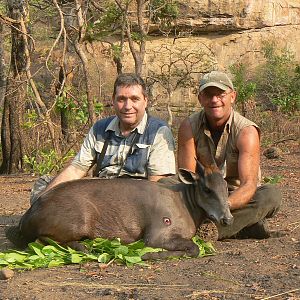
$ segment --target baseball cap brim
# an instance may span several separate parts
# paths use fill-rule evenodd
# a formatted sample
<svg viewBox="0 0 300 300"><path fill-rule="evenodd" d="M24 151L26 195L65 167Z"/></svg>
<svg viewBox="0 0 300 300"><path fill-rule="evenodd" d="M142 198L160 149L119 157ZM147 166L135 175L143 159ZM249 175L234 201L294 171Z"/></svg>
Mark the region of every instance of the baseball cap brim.
<svg viewBox="0 0 300 300"><path fill-rule="evenodd" d="M200 86L199 90L200 92L204 90L206 88L212 86L219 88L222 90L224 90L224 91L228 89L229 88L231 87L225 85L218 82L209 82L205 84L201 86Z"/></svg>

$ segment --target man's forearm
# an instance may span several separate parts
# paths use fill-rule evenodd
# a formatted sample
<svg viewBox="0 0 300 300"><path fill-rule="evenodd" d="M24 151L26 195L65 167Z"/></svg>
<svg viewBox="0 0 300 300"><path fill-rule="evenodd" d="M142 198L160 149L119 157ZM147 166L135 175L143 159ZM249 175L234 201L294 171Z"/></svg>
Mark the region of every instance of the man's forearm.
<svg viewBox="0 0 300 300"><path fill-rule="evenodd" d="M244 185L240 187L233 192L229 195L229 204L230 210L234 210L237 209L242 208L248 204L254 195L257 187L252 184L250 185L251 184L247 185Z"/></svg>
<svg viewBox="0 0 300 300"><path fill-rule="evenodd" d="M70 165L67 167L53 179L47 187L45 191L46 191L63 182L69 181L82 178L86 175L87 172L73 166L74 165Z"/></svg>

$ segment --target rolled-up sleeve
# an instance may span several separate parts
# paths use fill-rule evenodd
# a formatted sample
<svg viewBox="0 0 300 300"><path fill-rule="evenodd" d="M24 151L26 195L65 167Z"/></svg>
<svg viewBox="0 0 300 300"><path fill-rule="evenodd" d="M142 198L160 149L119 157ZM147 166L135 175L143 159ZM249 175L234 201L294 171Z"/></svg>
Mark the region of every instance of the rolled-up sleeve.
<svg viewBox="0 0 300 300"><path fill-rule="evenodd" d="M94 127L92 127L87 135L84 140L80 150L74 158L71 164L80 169L86 171L88 171L93 164L95 163L96 159L96 152L95 148L96 140L94 133Z"/></svg>
<svg viewBox="0 0 300 300"><path fill-rule="evenodd" d="M175 174L176 172L175 157L174 153L175 147L175 143L174 138L171 131L169 127L163 126L158 130L151 148L148 161L148 176L155 175L164 175Z"/></svg>

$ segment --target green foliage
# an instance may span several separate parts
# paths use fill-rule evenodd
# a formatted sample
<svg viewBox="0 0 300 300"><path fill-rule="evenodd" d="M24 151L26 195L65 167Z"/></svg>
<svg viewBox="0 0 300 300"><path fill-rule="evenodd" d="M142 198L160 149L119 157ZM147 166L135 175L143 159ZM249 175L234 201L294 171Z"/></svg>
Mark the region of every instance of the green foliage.
<svg viewBox="0 0 300 300"><path fill-rule="evenodd" d="M150 11L152 15L151 21L157 24L159 24L163 27L167 27L171 26L173 22L177 19L179 14L179 10L177 2L172 0L152 0L149 5Z"/></svg>
<svg viewBox="0 0 300 300"><path fill-rule="evenodd" d="M136 42L137 43L138 43L144 40L145 39L145 35L144 37L141 33L137 32L131 32L131 34L132 40Z"/></svg>
<svg viewBox="0 0 300 300"><path fill-rule="evenodd" d="M25 164L25 170L40 175L50 174L52 172L56 172L60 170L63 166L65 162L69 160L70 158L74 157L75 153L73 150L70 150L65 156L61 158L57 154L54 150L46 151L40 151L38 150L31 156L24 155L23 160Z"/></svg>
<svg viewBox="0 0 300 300"><path fill-rule="evenodd" d="M96 40L100 40L104 37L112 35L111 34L119 32L122 26L122 19L123 13L116 3L112 3L108 1L105 3L103 3L103 12L105 13L95 16L94 17L94 21L87 24L86 39L90 41Z"/></svg>
<svg viewBox="0 0 300 300"><path fill-rule="evenodd" d="M24 123L22 125L24 128L29 129L30 129L37 125L38 117L38 115L34 109L28 109L24 116Z"/></svg>
<svg viewBox="0 0 300 300"><path fill-rule="evenodd" d="M268 103L276 107L280 111L287 113L292 113L296 110L300 109L300 70L299 64L295 64L295 59L293 54L288 49L277 49L275 42L266 42L263 46L262 50L263 50L266 61L258 70L257 75L257 86L259 93L261 99L266 99Z"/></svg>
<svg viewBox="0 0 300 300"><path fill-rule="evenodd" d="M231 73L234 75L233 84L237 92L237 97L236 102L242 104L246 102L253 97L255 97L256 89L256 83L250 81L247 77L247 70L245 65L241 63L233 64L230 68Z"/></svg>
<svg viewBox="0 0 300 300"><path fill-rule="evenodd" d="M276 184L280 182L281 182L281 181L283 178L284 177L280 175L277 175L273 176L267 176L263 178L263 180L265 183Z"/></svg>
<svg viewBox="0 0 300 300"><path fill-rule="evenodd" d="M87 123L88 119L88 103L86 95L82 96L80 100L76 101L73 97L68 97L68 93L65 89L62 94L57 100L55 106L57 110L62 111L63 111L67 114L69 121L74 123L79 122L80 124L84 124ZM95 102L94 106L96 115L99 116L103 110L103 104L98 102Z"/></svg>
<svg viewBox="0 0 300 300"><path fill-rule="evenodd" d="M47 240L50 245L45 245L35 242L29 243L27 251L9 250L5 252L0 252L0 268L34 269L39 268L53 267L70 264L82 264L89 261L94 261L106 264L113 261L129 266L138 265L147 265L142 259L143 254L163 251L163 249L158 248L146 247L143 241L139 241L125 245L121 243L120 239L110 240L101 238L97 238L93 240L86 240L81 243L87 248L89 253L86 253L74 250L69 247L63 247L50 239ZM200 252L198 257L201 257L215 254L215 250L210 243L206 243L197 236L195 236L192 241L197 244Z"/></svg>
<svg viewBox="0 0 300 300"><path fill-rule="evenodd" d="M276 97L276 98L271 99L271 102L278 107L279 110L285 113L293 113L296 111L300 110L300 94L296 95L295 96L292 92L290 95L279 97L281 98Z"/></svg>
<svg viewBox="0 0 300 300"><path fill-rule="evenodd" d="M112 54L113 52L113 57L117 58L121 58L122 56L122 50L121 46L112 44L111 46Z"/></svg>
<svg viewBox="0 0 300 300"><path fill-rule="evenodd" d="M209 242L205 242L204 240L200 239L200 237L196 235L196 236L193 237L192 240L199 248L199 253L198 257L202 257L214 255L216 254L216 251L212 244Z"/></svg>
<svg viewBox="0 0 300 300"><path fill-rule="evenodd" d="M2 2L0 2L0 14L5 15L6 13L6 7L4 1Z"/></svg>

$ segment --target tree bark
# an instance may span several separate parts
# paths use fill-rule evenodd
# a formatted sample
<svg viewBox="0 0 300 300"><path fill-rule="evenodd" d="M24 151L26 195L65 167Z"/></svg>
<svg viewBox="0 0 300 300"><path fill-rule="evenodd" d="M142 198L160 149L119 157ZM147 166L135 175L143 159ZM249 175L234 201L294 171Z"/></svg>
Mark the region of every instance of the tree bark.
<svg viewBox="0 0 300 300"><path fill-rule="evenodd" d="M84 40L86 36L86 29L87 25L84 13L83 12L83 0L75 0L76 10L77 14L78 30L78 38L75 40L74 45L76 51L82 63L83 67L84 77L85 75L86 90L88 110L89 118L89 125L92 126L96 120L96 116L94 106L94 100L91 92L92 88L92 83L88 65L88 60L86 55L84 51Z"/></svg>
<svg viewBox="0 0 300 300"><path fill-rule="evenodd" d="M4 58L3 39L4 41L3 26L0 22L0 108L2 108L4 103L5 92L6 86L6 66Z"/></svg>
<svg viewBox="0 0 300 300"><path fill-rule="evenodd" d="M12 44L11 51L11 60L9 76L7 80L6 93L4 100L4 109L2 117L2 126L1 131L3 160L0 169L0 173L14 173L22 170L22 165L23 147L21 138L22 134L21 126L25 100L25 91L24 84L26 84L26 74L25 70L26 66L25 43L22 35L21 22L22 17L26 17L27 7L26 1L18 0L20 1L8 1L8 14L11 19L15 20L11 30L11 40Z"/></svg>

